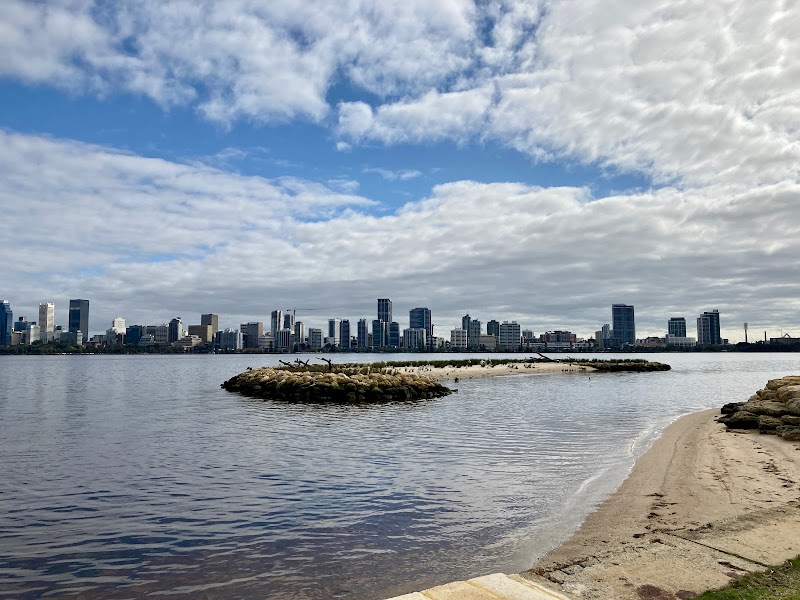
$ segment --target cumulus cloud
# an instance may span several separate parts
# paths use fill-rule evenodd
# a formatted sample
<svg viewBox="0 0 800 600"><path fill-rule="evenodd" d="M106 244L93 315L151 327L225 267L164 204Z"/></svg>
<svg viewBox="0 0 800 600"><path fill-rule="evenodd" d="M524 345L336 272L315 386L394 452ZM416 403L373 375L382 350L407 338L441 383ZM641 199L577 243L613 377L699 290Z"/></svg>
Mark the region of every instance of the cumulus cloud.
<svg viewBox="0 0 800 600"><path fill-rule="evenodd" d="M35 303L48 298L63 308L71 296L91 299L94 330L120 313L131 322L151 323L211 311L220 313L226 325L267 317L270 310L283 306L314 306L323 310L302 317L313 326L328 317L372 318L376 297L392 297L399 322L413 306L431 306L439 333L449 332L466 312L479 319L515 319L535 331L564 327L588 335L609 319L611 302L636 304L639 334L661 333L669 316L683 315L691 319L704 310L719 308L726 334L737 340L739 323L789 330L800 307L800 242L794 234L800 226L796 205L800 184L786 182L744 191L733 185L690 190L673 188L595 199L582 187L543 188L513 183L482 184L465 180L443 185L392 214L377 217L360 209L371 201L313 182L290 178L267 180L119 152L109 148L5 132L0 145L1 205L10 228L0 247L4 256L15 256L4 268L4 283L18 314L35 313Z"/></svg>

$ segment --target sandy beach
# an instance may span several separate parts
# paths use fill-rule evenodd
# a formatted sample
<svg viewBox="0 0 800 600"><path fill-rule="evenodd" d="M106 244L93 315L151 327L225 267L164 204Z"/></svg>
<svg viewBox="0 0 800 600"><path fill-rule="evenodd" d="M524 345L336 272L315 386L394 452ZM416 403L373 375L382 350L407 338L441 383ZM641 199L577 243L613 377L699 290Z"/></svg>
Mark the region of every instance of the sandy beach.
<svg viewBox="0 0 800 600"><path fill-rule="evenodd" d="M522 574L525 578L545 585L572 598L666 599L691 597L710 588L721 587L742 574L776 564L800 554L800 444L785 441L776 436L731 432L715 421L718 409L687 415L671 425L638 462L622 486L590 516L571 539L545 556L532 570Z"/></svg>
<svg viewBox="0 0 800 600"><path fill-rule="evenodd" d="M452 366L441 367L421 366L397 367L392 369L402 373L416 373L426 375L441 381L451 381L457 379L468 379L506 375L540 373L561 373L565 372L588 373L596 370L591 367L565 362L536 362L532 361L521 363L507 363L487 365L475 365L458 367Z"/></svg>

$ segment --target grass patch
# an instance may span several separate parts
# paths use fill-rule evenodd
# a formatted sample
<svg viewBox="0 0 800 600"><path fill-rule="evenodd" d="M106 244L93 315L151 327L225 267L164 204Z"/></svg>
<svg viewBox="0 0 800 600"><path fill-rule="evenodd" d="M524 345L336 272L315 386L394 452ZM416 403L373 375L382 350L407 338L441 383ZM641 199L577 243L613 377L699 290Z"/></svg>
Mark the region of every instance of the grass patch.
<svg viewBox="0 0 800 600"><path fill-rule="evenodd" d="M708 591L698 596L697 600L755 600L776 598L800 600L800 556L779 566L773 567L765 571L757 572L745 575L722 589Z"/></svg>

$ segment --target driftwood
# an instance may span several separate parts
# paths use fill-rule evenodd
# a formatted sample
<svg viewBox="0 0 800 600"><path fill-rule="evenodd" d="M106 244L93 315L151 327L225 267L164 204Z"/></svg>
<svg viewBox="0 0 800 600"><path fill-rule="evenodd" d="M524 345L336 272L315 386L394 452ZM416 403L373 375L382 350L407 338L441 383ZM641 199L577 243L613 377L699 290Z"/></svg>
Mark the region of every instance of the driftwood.
<svg viewBox="0 0 800 600"><path fill-rule="evenodd" d="M332 362L332 360L330 359L325 358L321 357L317 357L318 359L327 363L328 365L328 371L333 371Z"/></svg>

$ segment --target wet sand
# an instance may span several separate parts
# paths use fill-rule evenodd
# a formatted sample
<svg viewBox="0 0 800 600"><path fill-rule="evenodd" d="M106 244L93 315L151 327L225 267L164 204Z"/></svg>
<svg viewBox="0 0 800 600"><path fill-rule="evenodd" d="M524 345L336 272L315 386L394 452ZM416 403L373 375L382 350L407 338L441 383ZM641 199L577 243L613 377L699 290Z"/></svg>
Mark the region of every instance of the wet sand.
<svg viewBox="0 0 800 600"><path fill-rule="evenodd" d="M728 431L714 420L720 411L710 410L685 416L671 425L638 462L622 486L593 512L571 539L545 556L531 571L521 574L528 579L542 583L573 598L665 599L688 598L704 590L723 586L744 573L777 564L800 553L800 444L785 441L776 436Z"/></svg>

